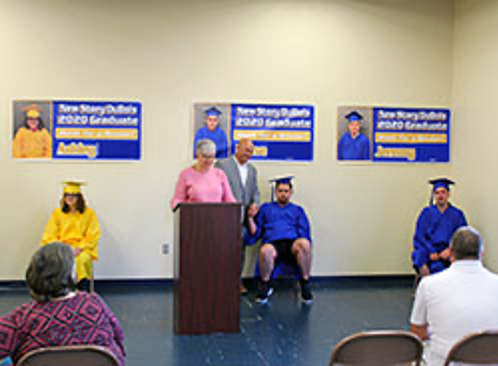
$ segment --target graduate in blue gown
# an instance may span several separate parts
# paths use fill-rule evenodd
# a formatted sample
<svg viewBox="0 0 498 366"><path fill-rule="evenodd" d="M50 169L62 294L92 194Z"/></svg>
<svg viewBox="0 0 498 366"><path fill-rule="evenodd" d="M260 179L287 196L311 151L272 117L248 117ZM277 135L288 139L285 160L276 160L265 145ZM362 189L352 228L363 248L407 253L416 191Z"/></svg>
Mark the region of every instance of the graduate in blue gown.
<svg viewBox="0 0 498 366"><path fill-rule="evenodd" d="M216 146L216 158L224 158L228 157L228 142L226 134L224 130L220 127L219 118L222 112L216 107L211 107L205 111L205 126L201 127L196 133L194 141L194 151L197 144L197 142L202 139L208 139L212 141ZM195 150L194 155L195 157Z"/></svg>
<svg viewBox="0 0 498 366"><path fill-rule="evenodd" d="M361 122L364 118L360 113L353 111L345 116L348 121L348 131L341 138L338 144L338 160L370 160L370 142L368 138L360 132L361 126Z"/></svg>
<svg viewBox="0 0 498 366"><path fill-rule="evenodd" d="M452 237L456 230L463 226L467 226L467 221L463 212L459 209L449 203L450 187L454 182L446 178L439 178L429 181L433 186L431 201L431 205L423 209L417 221L416 230L414 237L414 249L412 256L414 268L423 276L439 272L447 268L450 264L449 244Z"/></svg>
<svg viewBox="0 0 498 366"><path fill-rule="evenodd" d="M312 296L309 284L311 265L311 231L309 221L303 208L291 202L292 190L291 176L273 180L275 187L276 202L265 203L260 208L256 216L248 218L248 228L246 238L246 244L252 244L261 239L263 244L260 249L258 266L260 278L259 289L256 301L263 304L267 302L272 290L270 284L271 277L276 275L279 269L283 268L278 264L284 264L300 270L301 298L307 304L312 302Z"/></svg>

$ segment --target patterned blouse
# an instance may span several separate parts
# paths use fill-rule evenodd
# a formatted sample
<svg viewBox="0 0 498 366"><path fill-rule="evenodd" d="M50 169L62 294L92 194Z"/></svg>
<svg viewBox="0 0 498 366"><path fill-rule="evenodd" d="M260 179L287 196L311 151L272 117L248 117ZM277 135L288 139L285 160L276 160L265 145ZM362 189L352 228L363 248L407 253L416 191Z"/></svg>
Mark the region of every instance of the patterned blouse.
<svg viewBox="0 0 498 366"><path fill-rule="evenodd" d="M101 297L94 293L79 292L73 297L58 301L52 301L45 303L32 302L22 305L7 315L0 318L0 359L10 356L15 362L26 353L39 348L68 345L81 345L85 344L106 347L117 357L121 366L125 366L124 333L117 319Z"/></svg>

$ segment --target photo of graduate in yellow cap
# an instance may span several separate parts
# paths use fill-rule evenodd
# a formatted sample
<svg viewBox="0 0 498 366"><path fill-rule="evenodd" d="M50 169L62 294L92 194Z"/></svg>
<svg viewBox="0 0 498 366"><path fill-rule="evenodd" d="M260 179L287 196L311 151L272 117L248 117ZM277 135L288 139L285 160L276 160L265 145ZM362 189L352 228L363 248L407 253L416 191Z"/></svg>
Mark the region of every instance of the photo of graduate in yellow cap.
<svg viewBox="0 0 498 366"><path fill-rule="evenodd" d="M43 158L47 159L52 157L52 139L46 123L50 123L50 104L47 102L15 102L15 107L13 149L13 157L17 159L25 159L23 158L38 159Z"/></svg>
<svg viewBox="0 0 498 366"><path fill-rule="evenodd" d="M55 209L52 214L43 234L41 245L44 245L55 242L60 242L71 246L74 251L78 284L78 288L83 289L88 289L89 280L92 278L92 261L98 260L98 243L101 233L98 219L96 213L89 207L86 204L81 188L85 183L80 181L66 181L64 184L63 196L61 200L61 207Z"/></svg>

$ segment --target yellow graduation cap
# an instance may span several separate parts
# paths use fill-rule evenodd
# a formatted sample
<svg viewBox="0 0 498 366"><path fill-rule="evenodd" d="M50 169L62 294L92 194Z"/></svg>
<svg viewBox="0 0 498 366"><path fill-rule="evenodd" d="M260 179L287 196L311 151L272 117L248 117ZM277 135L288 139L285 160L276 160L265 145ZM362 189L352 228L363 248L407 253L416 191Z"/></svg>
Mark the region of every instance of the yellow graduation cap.
<svg viewBox="0 0 498 366"><path fill-rule="evenodd" d="M32 104L28 106L27 106L22 109L25 113L28 118L39 118L41 114L41 108L36 104Z"/></svg>
<svg viewBox="0 0 498 366"><path fill-rule="evenodd" d="M64 194L81 194L81 186L85 185L87 183L80 181L65 181L64 183L63 181L64 187Z"/></svg>

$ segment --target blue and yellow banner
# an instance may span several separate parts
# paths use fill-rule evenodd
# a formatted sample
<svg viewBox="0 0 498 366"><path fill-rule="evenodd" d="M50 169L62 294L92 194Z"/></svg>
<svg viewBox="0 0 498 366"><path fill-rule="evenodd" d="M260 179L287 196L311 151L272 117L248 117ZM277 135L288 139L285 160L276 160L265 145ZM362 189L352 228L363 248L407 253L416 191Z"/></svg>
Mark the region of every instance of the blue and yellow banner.
<svg viewBox="0 0 498 366"><path fill-rule="evenodd" d="M141 160L141 146L142 108L139 102L74 101L30 100L14 101L12 156L16 159L83 160Z"/></svg>
<svg viewBox="0 0 498 366"><path fill-rule="evenodd" d="M449 109L392 108L374 107L372 111L373 122L373 161L381 162L450 162L450 124L451 114Z"/></svg>
<svg viewBox="0 0 498 366"><path fill-rule="evenodd" d="M295 161L313 161L314 127L314 107L309 105L252 104L231 104L231 118L232 154L239 140L243 138L251 138L255 146L254 160Z"/></svg>
<svg viewBox="0 0 498 366"><path fill-rule="evenodd" d="M139 160L141 156L141 103L137 102L71 101L53 101L53 159L114 160Z"/></svg>

